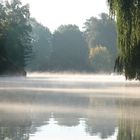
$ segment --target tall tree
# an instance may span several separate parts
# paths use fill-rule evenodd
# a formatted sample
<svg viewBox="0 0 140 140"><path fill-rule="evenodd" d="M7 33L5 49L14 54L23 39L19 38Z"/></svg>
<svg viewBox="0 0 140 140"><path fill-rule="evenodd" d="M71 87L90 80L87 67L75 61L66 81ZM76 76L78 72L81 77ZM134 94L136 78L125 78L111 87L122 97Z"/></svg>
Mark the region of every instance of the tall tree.
<svg viewBox="0 0 140 140"><path fill-rule="evenodd" d="M51 63L50 66L52 69L59 70L82 70L87 68L88 62L88 47L82 32L79 29L76 25L62 25L54 32L53 39L53 50L50 62Z"/></svg>
<svg viewBox="0 0 140 140"><path fill-rule="evenodd" d="M27 5L21 5L23 4L19 1L21 0L12 0L10 4L7 0L6 5L6 15L8 27L8 29L6 33L6 37L5 48L8 56L11 60L16 65L19 67L24 68L28 60L29 56L29 55L31 52L31 36L30 38L31 27L29 21L30 15L29 10L29 6Z"/></svg>
<svg viewBox="0 0 140 140"><path fill-rule="evenodd" d="M47 27L45 27L39 23L34 19L31 19L30 22L32 27L32 31L31 35L32 39L32 58L29 65L26 67L30 70L35 71L43 71L47 69L49 61L50 61L50 57L52 52L52 35L50 31Z"/></svg>
<svg viewBox="0 0 140 140"><path fill-rule="evenodd" d="M7 27L8 29L6 22L7 24L6 17L6 11L4 6L1 2L0 5L0 73L2 73L7 68L7 64L6 66L8 59L7 61L7 56L5 46L4 46L6 39L6 35Z"/></svg>
<svg viewBox="0 0 140 140"><path fill-rule="evenodd" d="M107 0L110 8L110 12L112 15L112 17L115 17L117 22L118 30L118 43L119 53L118 57L116 61L116 69L119 73L123 73L124 72L127 79L138 79L140 80L140 39L140 1L138 0Z"/></svg>
<svg viewBox="0 0 140 140"><path fill-rule="evenodd" d="M29 57L30 57L31 49L31 39L30 37L31 27L29 23L30 14L29 11L29 6L27 5L21 5L23 4L19 1L21 0L13 0L10 2L6 1L2 4L0 4L0 48L1 69L2 71L9 68L9 72L10 70L10 66L16 67L14 68L18 70L23 69L25 69L24 68Z"/></svg>
<svg viewBox="0 0 140 140"><path fill-rule="evenodd" d="M105 53L109 55L110 56L105 55L103 56L107 56L106 59L105 59L99 62L103 62L107 61L106 65L105 64L106 63L102 63L98 64L103 66L100 68L104 68L99 70L102 71L103 71L103 69L107 71L106 66L107 65L111 65L111 66L107 66L108 68L110 67L110 69L109 71L113 71L115 63L116 55L117 51L116 42L117 35L116 30L116 25L115 21L110 19L109 15L105 13L102 13L100 16L100 18L92 17L86 20L85 25L84 23L85 36L88 43L89 48L93 51L94 50L100 50L102 53L101 49L98 48L98 46L101 46L106 47L106 51L109 53ZM110 58L110 63L107 62L108 60L109 56ZM97 57L92 60L95 62ZM96 67L95 63L93 62L95 67ZM96 48L97 47L97 49L93 49L91 48ZM102 59L106 57L101 57ZM102 54L101 52L100 55ZM99 52L98 53L99 55Z"/></svg>

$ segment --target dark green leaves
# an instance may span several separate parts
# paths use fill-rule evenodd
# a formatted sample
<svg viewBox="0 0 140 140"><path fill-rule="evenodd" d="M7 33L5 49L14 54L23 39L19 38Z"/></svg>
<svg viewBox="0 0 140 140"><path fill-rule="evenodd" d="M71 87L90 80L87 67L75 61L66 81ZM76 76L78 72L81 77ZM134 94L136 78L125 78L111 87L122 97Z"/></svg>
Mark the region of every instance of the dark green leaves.
<svg viewBox="0 0 140 140"><path fill-rule="evenodd" d="M22 5L21 1L19 0L13 0L10 2L6 1L3 5L1 3L0 8L1 11L0 14L0 55L6 58L17 67L24 69L25 66L28 59L31 52L31 36L30 38L31 27L29 23L30 14L29 11L29 6L27 5Z"/></svg>
<svg viewBox="0 0 140 140"><path fill-rule="evenodd" d="M118 41L119 55L116 61L116 67L115 65L116 70L120 73L125 73L126 78L129 79L139 79L140 81L140 75L139 77L140 71L140 48L140 8L140 4L139 0L108 0L108 3L110 7L110 11L112 15L115 15L117 21L118 31Z"/></svg>

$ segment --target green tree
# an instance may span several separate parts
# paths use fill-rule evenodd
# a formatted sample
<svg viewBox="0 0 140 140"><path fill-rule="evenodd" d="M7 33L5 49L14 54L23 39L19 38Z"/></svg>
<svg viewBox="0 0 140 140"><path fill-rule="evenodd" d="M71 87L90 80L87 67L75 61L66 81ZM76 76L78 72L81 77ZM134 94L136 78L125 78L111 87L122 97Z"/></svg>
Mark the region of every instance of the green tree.
<svg viewBox="0 0 140 140"><path fill-rule="evenodd" d="M110 12L115 19L116 19L118 28L118 43L119 53L118 57L116 61L116 70L120 73L125 73L126 78L129 79L133 79L135 78L140 80L140 37L140 1L138 0L107 0L110 8Z"/></svg>
<svg viewBox="0 0 140 140"><path fill-rule="evenodd" d="M116 30L116 25L115 21L110 19L109 15L105 14L107 13L102 13L99 18L92 17L86 20L86 22L84 24L85 36L88 43L89 48L96 48L98 46L102 46L106 47L107 51L108 51L109 57L103 59L108 59L110 56L110 60L112 62L107 64L111 64L111 68L109 65L108 67L110 67L110 71L111 70L113 71L115 63L116 55L117 51L116 42L117 35ZM104 60L101 61L104 62ZM100 65L105 65L103 64L102 64ZM96 67L95 64L94 66Z"/></svg>
<svg viewBox="0 0 140 140"><path fill-rule="evenodd" d="M30 24L31 22L32 30L31 36L32 38L32 59L30 63L27 67L28 69L38 71L43 71L47 69L49 61L50 61L50 57L52 52L52 35L50 31L47 27L45 27L37 22L35 19L31 19Z"/></svg>
<svg viewBox="0 0 140 140"><path fill-rule="evenodd" d="M94 48L90 48L89 59L90 60L90 64L92 68L95 72L111 72L112 69L111 68L113 67L111 61L111 56L109 52L106 47L98 46Z"/></svg>
<svg viewBox="0 0 140 140"><path fill-rule="evenodd" d="M6 17L6 13L5 8L0 2L0 73L4 71L6 67L6 65L4 65L4 62L8 61L7 60L6 55L7 57L6 52L5 47L4 47L6 35L7 27L8 29L6 22L7 24Z"/></svg>
<svg viewBox="0 0 140 140"><path fill-rule="evenodd" d="M82 32L79 29L76 25L62 25L54 32L53 37L53 50L50 63L50 68L54 69L55 70L82 70L87 69L88 65L88 47Z"/></svg>
<svg viewBox="0 0 140 140"><path fill-rule="evenodd" d="M7 16L6 14L8 25L8 30L6 34L6 39L5 46L7 54L9 58L15 64L19 67L24 68L27 63L29 56L31 52L31 36L30 38L31 27L29 21L30 15L29 10L29 6L27 5L21 5L23 4L19 1L21 0L13 0L11 3L7 2L6 3L6 10Z"/></svg>
<svg viewBox="0 0 140 140"><path fill-rule="evenodd" d="M1 9L0 16L0 53L1 65L1 69L8 69L9 66L9 72L10 70L10 65L13 65L17 70L24 69L24 68L27 63L26 63L29 59L31 51L31 39L30 37L31 27L29 23L30 14L29 11L29 6L27 5L21 5L23 4L19 1L21 0L13 0L10 2L6 1L4 4L0 4L0 11Z"/></svg>

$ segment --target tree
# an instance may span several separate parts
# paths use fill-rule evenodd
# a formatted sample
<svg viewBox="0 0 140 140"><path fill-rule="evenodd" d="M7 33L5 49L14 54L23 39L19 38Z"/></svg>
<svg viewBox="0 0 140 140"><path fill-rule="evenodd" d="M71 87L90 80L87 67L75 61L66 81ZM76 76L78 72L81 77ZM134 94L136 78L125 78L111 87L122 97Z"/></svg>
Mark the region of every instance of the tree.
<svg viewBox="0 0 140 140"><path fill-rule="evenodd" d="M140 1L138 0L108 0L108 4L110 8L110 12L113 18L114 16L116 20L118 28L118 42L119 54L116 60L116 67L115 65L116 70L120 73L125 73L126 79L138 79L140 80L140 39Z"/></svg>
<svg viewBox="0 0 140 140"><path fill-rule="evenodd" d="M35 19L31 19L30 22L32 27L32 31L31 35L32 39L32 58L30 64L26 67L31 70L42 71L47 69L48 64L50 60L50 58L52 51L52 35L50 31L47 27L45 27L37 22Z"/></svg>
<svg viewBox="0 0 140 140"><path fill-rule="evenodd" d="M111 61L111 57L109 52L106 47L100 46L98 46L94 48L90 48L89 58L90 60L90 64L92 68L95 72L111 72L112 69L111 68L113 67Z"/></svg>
<svg viewBox="0 0 140 140"><path fill-rule="evenodd" d="M10 2L6 1L5 3L0 5L1 6L0 19L0 53L1 59L5 59L15 66L16 67L20 69L24 69L24 68L27 63L26 63L29 59L31 51L31 39L30 37L31 27L29 23L30 14L29 11L29 6L27 5L21 5L23 4L19 1L21 0L13 0ZM5 63L1 64L4 65L4 64ZM5 66L4 69L6 68Z"/></svg>
<svg viewBox="0 0 140 140"><path fill-rule="evenodd" d="M50 68L56 70L82 70L87 69L88 65L88 47L82 32L79 29L76 25L62 25L54 32L53 37L53 50L50 62Z"/></svg>
<svg viewBox="0 0 140 140"><path fill-rule="evenodd" d="M115 63L116 55L117 51L116 42L117 35L116 30L116 26L115 21L110 19L110 18L107 14L103 13L102 13L99 18L92 17L86 20L86 22L84 24L85 36L88 43L89 48L92 50L92 48L95 48L99 46L102 46L106 47L107 51L109 55L109 57L108 56L105 58L104 59L108 59L110 57L110 59L111 63L107 63L111 65L111 66L109 71L111 70L113 71ZM102 61L103 62L105 60L102 60ZM105 64L100 64L103 65ZM94 66L96 67L95 64ZM105 70L103 67L102 68Z"/></svg>
<svg viewBox="0 0 140 140"><path fill-rule="evenodd" d="M29 56L31 52L31 36L30 38L31 27L29 21L30 16L29 9L28 5L26 5L22 6L22 3L18 0L13 0L11 3L7 2L6 5L7 18L8 24L9 24L7 33L5 46L7 53L8 57L18 66L22 68L24 68L27 63Z"/></svg>
<svg viewBox="0 0 140 140"><path fill-rule="evenodd" d="M6 36L6 32L4 31L7 31L7 26L6 22L5 18L6 20L6 15L5 8L2 4L1 2L0 4L0 73L4 71L6 67L7 66L2 64L5 64L3 63L7 61L6 58L6 51L4 45Z"/></svg>

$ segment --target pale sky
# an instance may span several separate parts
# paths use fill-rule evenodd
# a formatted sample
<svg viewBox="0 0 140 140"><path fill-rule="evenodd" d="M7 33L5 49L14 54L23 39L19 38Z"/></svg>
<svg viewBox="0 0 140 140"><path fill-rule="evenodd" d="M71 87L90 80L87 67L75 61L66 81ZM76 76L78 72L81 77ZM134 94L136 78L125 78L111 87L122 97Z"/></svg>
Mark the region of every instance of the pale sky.
<svg viewBox="0 0 140 140"><path fill-rule="evenodd" d="M103 12L109 13L108 12L107 4L106 1L108 0L22 0L23 3L28 3L30 4L30 8L31 16L36 18L39 22L46 26L52 31L54 31L59 26L63 24L75 24L79 26L81 28L83 27L83 23L89 18L92 16L98 17L99 14Z"/></svg>

